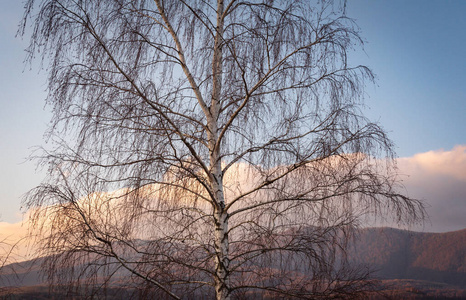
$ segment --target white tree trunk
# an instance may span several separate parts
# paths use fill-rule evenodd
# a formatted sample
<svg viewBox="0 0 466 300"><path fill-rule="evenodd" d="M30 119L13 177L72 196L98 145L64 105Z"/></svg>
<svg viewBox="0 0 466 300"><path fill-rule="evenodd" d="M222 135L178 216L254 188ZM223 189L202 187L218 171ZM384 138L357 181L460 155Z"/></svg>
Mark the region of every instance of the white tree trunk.
<svg viewBox="0 0 466 300"><path fill-rule="evenodd" d="M217 252L216 261L216 280L215 284L216 296L218 300L230 299L229 294L229 280L228 267L229 263L228 256L229 249L228 240L228 218L226 213L222 212L217 212L215 218L218 223L216 225L215 239L216 254Z"/></svg>
<svg viewBox="0 0 466 300"><path fill-rule="evenodd" d="M214 219L215 225L215 249L216 253L215 262L216 266L215 275L215 284L216 296L218 300L222 300L229 299L229 271L228 266L229 262L228 257L229 252L228 229L228 215L225 209L225 202L223 190L223 178L220 154L220 143L217 143L219 136L218 118L220 110L221 104L220 100L222 87L222 59L223 29L223 19L224 5L223 0L217 0L217 21L215 41L212 63L212 71L213 77L212 94L210 110L210 116L207 116L209 132L210 165L211 169L210 179L215 199Z"/></svg>

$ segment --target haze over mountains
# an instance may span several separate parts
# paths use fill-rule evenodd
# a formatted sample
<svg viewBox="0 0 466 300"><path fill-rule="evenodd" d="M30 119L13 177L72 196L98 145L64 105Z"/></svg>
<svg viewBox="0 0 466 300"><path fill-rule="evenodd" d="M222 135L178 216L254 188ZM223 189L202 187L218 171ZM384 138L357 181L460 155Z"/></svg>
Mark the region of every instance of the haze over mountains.
<svg viewBox="0 0 466 300"><path fill-rule="evenodd" d="M359 239L350 247L349 255L352 263L369 267L373 272L373 277L381 280L382 289L389 289L396 299L437 299L438 297L452 299L460 299L466 296L466 229L458 231L442 233L425 233L389 228L366 228L358 231ZM44 278L40 275L40 258L37 262L30 261L7 265L0 273L0 287L14 286L20 288L14 291L23 299L27 299L33 293L46 293Z"/></svg>
<svg viewBox="0 0 466 300"><path fill-rule="evenodd" d="M382 279L413 279L452 284L466 289L466 229L458 231L442 233L427 233L415 232L390 228L370 228L360 230L360 237L351 250L350 257L354 262L366 264L374 270L375 277Z"/></svg>

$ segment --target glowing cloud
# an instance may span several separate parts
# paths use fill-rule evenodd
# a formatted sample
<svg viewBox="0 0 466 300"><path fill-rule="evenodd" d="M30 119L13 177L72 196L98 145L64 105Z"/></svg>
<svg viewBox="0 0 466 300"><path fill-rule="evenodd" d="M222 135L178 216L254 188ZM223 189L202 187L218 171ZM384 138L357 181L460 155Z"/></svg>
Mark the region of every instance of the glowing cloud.
<svg viewBox="0 0 466 300"><path fill-rule="evenodd" d="M450 177L454 179L466 182L466 145L455 146L451 151L439 150L416 154L412 157L398 159L398 163L401 171L405 172L409 175L420 174Z"/></svg>
<svg viewBox="0 0 466 300"><path fill-rule="evenodd" d="M29 259L27 255L31 253L28 251L29 245L30 246L26 238L28 231L28 227L26 223L23 224L22 222L14 223L0 222L0 265L5 265L11 263L25 260Z"/></svg>
<svg viewBox="0 0 466 300"><path fill-rule="evenodd" d="M438 232L456 230L466 228L466 182L466 145L459 145L448 151L442 150L432 151L417 154L411 157L403 158L398 158L398 165L401 177L409 195L416 198L424 200L427 205L427 211L429 215L429 219L423 228L417 228L427 231L434 231Z"/></svg>
<svg viewBox="0 0 466 300"><path fill-rule="evenodd" d="M466 174L466 145L456 146L456 147L449 151L440 150L417 154L411 157L399 158L397 162L401 178L409 196L426 201L429 218L424 226L409 229L440 232L466 228ZM34 254L33 240L24 238L28 235L28 214L24 218L25 222L13 223L0 222L0 258L4 257L4 253L8 253L12 245L16 245L13 252L9 257L8 262L24 260ZM124 202L120 201L118 195L123 194L124 190L108 194L102 193L92 194L80 201L80 206L91 214L98 212L101 217L115 217L116 208L123 207ZM226 176L225 194L226 198L233 198L239 193L250 189L254 184L254 178L258 177L257 171L244 164L237 164ZM157 185L153 185L145 191L148 195L158 190ZM110 211L114 212L111 216L107 213L101 213ZM202 202L197 205L208 205ZM176 198L181 200L179 193ZM112 204L112 210L107 206ZM116 221L111 223L119 224ZM122 213L126 210L122 209Z"/></svg>

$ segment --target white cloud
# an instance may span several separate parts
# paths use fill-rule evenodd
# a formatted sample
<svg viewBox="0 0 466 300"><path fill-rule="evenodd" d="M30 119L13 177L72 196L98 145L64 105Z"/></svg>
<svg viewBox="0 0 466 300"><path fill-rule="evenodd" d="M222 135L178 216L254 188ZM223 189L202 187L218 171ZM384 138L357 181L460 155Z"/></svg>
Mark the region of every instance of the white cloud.
<svg viewBox="0 0 466 300"><path fill-rule="evenodd" d="M401 170L411 175L417 175L422 174L427 175L444 176L465 182L466 182L466 145L460 145L455 147L450 151L439 150L416 154L412 157L398 159L398 163Z"/></svg>
<svg viewBox="0 0 466 300"><path fill-rule="evenodd" d="M409 196L426 201L429 218L423 227L409 228L415 230L434 231L438 232L456 230L466 228L466 170L466 145L456 147L449 151L440 150L417 154L411 157L399 158L397 162L403 183ZM16 245L14 254L9 261L19 261L30 258L34 251L33 241L24 238L28 235L28 226L22 222L13 223L0 222L0 242L2 242L0 252L7 252L9 246ZM227 197L234 197L240 190L244 191L250 189L257 174L249 166L239 165L226 177L227 184L225 192ZM101 203L108 203L104 201L94 201L106 198L110 195L101 194L95 200L92 196L81 204L88 209L100 211L109 209ZM27 214L23 220L28 220ZM118 192L110 193L115 196Z"/></svg>
<svg viewBox="0 0 466 300"><path fill-rule="evenodd" d="M398 165L400 173L409 196L426 201L429 218L424 226L423 230L436 232L456 230L466 228L466 145L460 145L455 147L451 151L440 150L417 154L411 157L401 158L398 159Z"/></svg>
<svg viewBox="0 0 466 300"><path fill-rule="evenodd" d="M31 241L26 238L28 235L28 228L27 224L20 222L16 223L0 222L0 265L5 264L26 260L31 258L29 254L33 254L29 250L31 245Z"/></svg>

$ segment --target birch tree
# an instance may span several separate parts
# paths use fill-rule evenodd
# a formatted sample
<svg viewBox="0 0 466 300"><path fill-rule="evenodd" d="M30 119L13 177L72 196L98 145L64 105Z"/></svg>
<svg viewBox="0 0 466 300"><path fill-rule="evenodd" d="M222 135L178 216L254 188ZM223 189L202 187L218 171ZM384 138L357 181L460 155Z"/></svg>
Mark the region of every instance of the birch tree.
<svg viewBox="0 0 466 300"><path fill-rule="evenodd" d="M66 284L71 291L92 295L113 286L123 286L139 298L210 299L244 299L257 297L332 298L354 297L367 289L367 271L348 266L345 257L345 248L354 230L370 215L390 216L398 222L410 222L422 216L422 204L399 193L392 144L383 129L363 116L361 110L365 84L374 80L373 72L365 66L348 64L348 55L364 46L358 27L345 13L345 2L320 1L162 0L43 0L39 2L27 0L21 32L32 29L29 58L41 57L49 78L47 103L53 112L47 144L39 156L39 163L49 169L47 178L25 198L25 203L34 212L31 222L40 233L41 255L47 255L46 265L51 284Z"/></svg>

